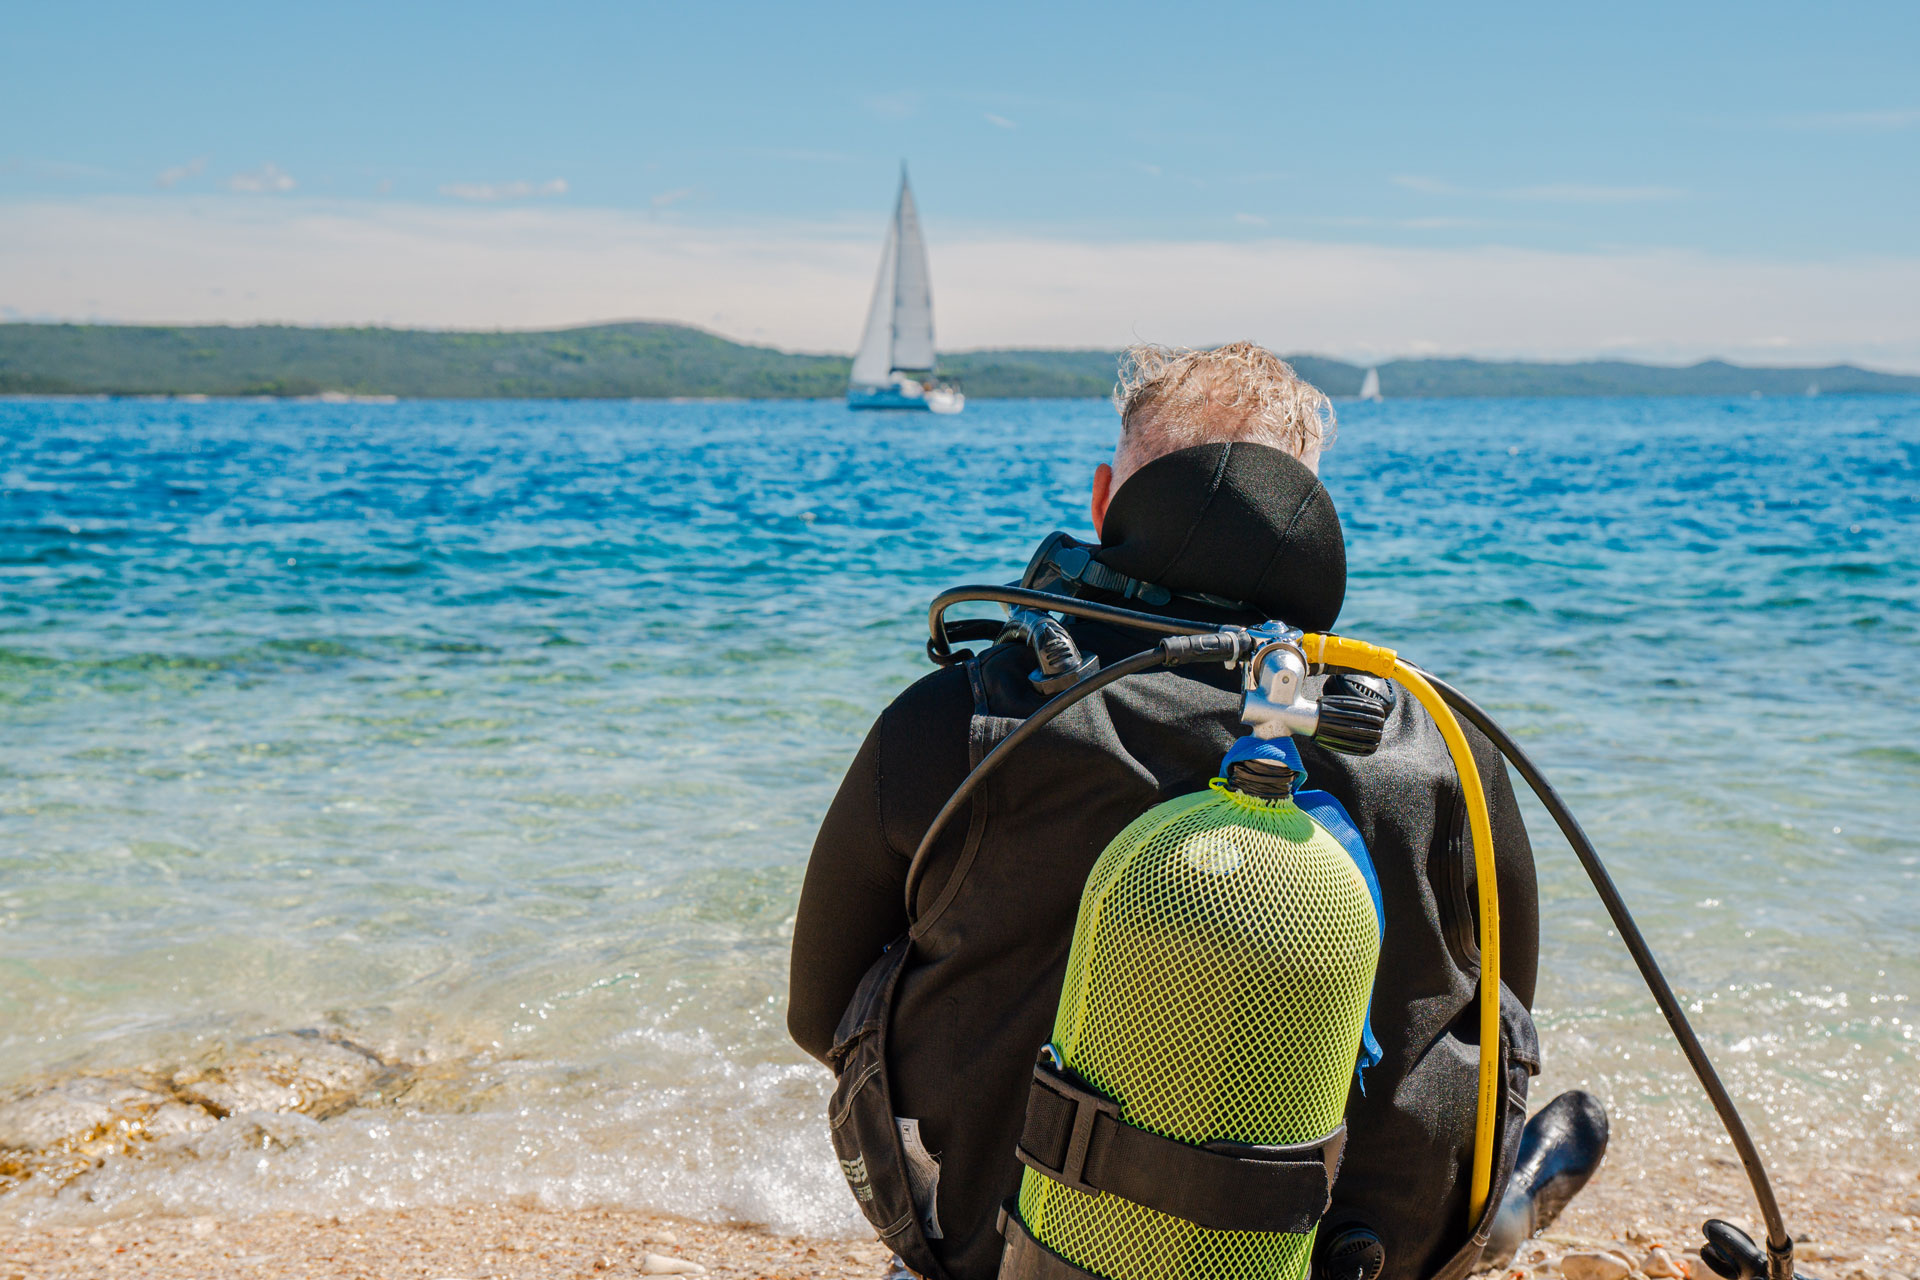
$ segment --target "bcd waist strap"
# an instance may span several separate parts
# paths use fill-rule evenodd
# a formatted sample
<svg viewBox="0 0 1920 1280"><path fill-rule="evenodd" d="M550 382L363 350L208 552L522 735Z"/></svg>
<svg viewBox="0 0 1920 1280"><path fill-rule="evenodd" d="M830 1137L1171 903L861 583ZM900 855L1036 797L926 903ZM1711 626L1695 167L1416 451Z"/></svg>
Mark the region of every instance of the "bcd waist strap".
<svg viewBox="0 0 1920 1280"><path fill-rule="evenodd" d="M1006 1243L996 1280L1105 1280L1105 1278L1077 1266L1035 1240L1019 1216L1015 1204L1009 1201L999 1212L997 1226Z"/></svg>
<svg viewBox="0 0 1920 1280"><path fill-rule="evenodd" d="M1210 1229L1305 1234L1327 1211L1347 1134L1344 1123L1318 1141L1280 1146L1218 1141L1197 1146L1155 1134L1122 1121L1119 1103L1053 1067L1044 1057L1035 1067L1023 1132L1016 1153L1022 1163L1071 1188L1092 1195L1107 1193Z"/></svg>

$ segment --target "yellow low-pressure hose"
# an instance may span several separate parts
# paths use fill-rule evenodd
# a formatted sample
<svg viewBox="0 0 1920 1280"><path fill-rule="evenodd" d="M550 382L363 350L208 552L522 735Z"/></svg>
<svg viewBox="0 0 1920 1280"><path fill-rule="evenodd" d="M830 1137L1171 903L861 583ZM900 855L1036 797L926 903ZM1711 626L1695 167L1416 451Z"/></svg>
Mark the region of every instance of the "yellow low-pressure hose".
<svg viewBox="0 0 1920 1280"><path fill-rule="evenodd" d="M1479 992L1479 1096L1469 1200L1469 1231L1478 1226L1491 1190L1494 1132L1502 1101L1499 1059L1500 925L1497 875L1488 805L1476 762L1453 711L1420 673L1397 658L1395 651L1334 635L1308 634L1302 638L1303 653L1310 663L1352 670L1397 681L1410 691L1433 717L1449 750L1465 798L1478 882L1480 967Z"/></svg>

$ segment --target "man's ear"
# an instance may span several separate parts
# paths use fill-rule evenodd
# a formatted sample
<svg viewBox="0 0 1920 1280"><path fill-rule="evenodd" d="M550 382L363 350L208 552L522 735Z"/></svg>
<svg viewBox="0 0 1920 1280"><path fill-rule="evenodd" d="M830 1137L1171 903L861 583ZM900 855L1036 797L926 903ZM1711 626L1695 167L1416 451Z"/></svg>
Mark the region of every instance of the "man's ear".
<svg viewBox="0 0 1920 1280"><path fill-rule="evenodd" d="M1093 527L1097 537L1102 534L1104 519L1112 498L1114 473L1110 465L1102 462L1094 471L1090 508Z"/></svg>

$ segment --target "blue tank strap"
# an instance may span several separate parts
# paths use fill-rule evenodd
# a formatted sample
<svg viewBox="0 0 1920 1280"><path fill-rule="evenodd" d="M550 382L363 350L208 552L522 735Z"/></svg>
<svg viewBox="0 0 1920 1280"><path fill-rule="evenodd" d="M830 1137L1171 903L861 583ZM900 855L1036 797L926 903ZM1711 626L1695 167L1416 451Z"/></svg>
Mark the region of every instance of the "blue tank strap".
<svg viewBox="0 0 1920 1280"><path fill-rule="evenodd" d="M1385 928L1383 898L1376 872L1362 836L1350 816L1338 800L1326 791L1297 791L1293 797L1296 805L1329 832L1346 850L1362 876L1373 902L1380 936L1384 940ZM1371 991L1368 1014L1363 1028L1361 1046L1356 1068L1356 1077L1364 1095L1364 1070L1382 1060L1383 1052L1371 1025Z"/></svg>
<svg viewBox="0 0 1920 1280"><path fill-rule="evenodd" d="M1329 832L1347 852L1363 878L1375 908L1377 928L1383 941L1385 928L1383 898L1375 868L1359 830L1340 802L1327 792L1298 790L1306 778L1303 760L1291 736L1265 740L1249 735L1237 739L1222 759L1221 774L1227 777L1233 763L1244 760L1268 760L1284 764L1295 772L1293 802ZM1371 992L1356 1068L1356 1077L1364 1095L1364 1071L1384 1058L1371 1024Z"/></svg>
<svg viewBox="0 0 1920 1280"><path fill-rule="evenodd" d="M1220 767L1220 776L1229 777L1231 766L1237 762L1249 760L1263 760L1284 764L1295 773L1295 786L1306 777L1303 762L1295 743L1287 736L1271 739L1262 739L1249 734L1236 740L1223 757Z"/></svg>

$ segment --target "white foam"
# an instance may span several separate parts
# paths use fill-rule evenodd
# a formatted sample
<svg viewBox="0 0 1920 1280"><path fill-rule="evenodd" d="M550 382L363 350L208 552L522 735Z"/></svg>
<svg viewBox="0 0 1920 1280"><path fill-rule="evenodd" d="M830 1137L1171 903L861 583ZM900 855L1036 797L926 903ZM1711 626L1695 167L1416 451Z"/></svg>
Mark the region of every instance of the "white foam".
<svg viewBox="0 0 1920 1280"><path fill-rule="evenodd" d="M297 1114L254 1113L229 1117L207 1132L155 1142L130 1155L116 1155L57 1190L35 1180L0 1201L0 1213L31 1223L81 1222L145 1212L236 1217L277 1210L323 1213L352 1209L515 1201L557 1208L620 1206L678 1213L694 1218L759 1222L780 1230L831 1236L857 1233L861 1227L826 1140L824 1118L828 1082L819 1067L794 1064L737 1065L718 1058L711 1070L682 1090L607 1090L581 1103L436 1114L362 1109L322 1122Z"/></svg>

